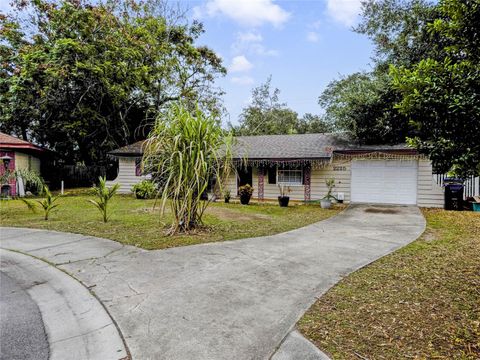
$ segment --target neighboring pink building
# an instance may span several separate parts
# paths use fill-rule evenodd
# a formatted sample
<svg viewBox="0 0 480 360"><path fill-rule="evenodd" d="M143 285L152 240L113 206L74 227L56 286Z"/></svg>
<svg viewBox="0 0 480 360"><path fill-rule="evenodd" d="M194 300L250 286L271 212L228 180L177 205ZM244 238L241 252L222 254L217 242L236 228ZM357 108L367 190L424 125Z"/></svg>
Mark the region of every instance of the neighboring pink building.
<svg viewBox="0 0 480 360"><path fill-rule="evenodd" d="M40 174L41 156L46 150L29 142L7 134L0 132L0 175L4 175L6 171L13 171L23 169L35 171ZM17 184L15 178L11 178L7 183L0 184L1 196L15 196L17 193Z"/></svg>

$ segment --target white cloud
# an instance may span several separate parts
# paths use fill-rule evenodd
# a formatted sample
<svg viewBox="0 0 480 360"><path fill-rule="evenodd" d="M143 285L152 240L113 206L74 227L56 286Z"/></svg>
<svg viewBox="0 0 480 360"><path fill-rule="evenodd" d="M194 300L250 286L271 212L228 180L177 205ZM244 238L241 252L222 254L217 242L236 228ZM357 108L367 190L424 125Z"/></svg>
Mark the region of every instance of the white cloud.
<svg viewBox="0 0 480 360"><path fill-rule="evenodd" d="M254 80L252 77L248 76L243 76L239 77L233 77L231 78L231 82L238 85L250 85L254 84Z"/></svg>
<svg viewBox="0 0 480 360"><path fill-rule="evenodd" d="M307 34L306 38L308 42L316 43L320 40L320 36L317 32L313 31L309 31Z"/></svg>
<svg viewBox="0 0 480 360"><path fill-rule="evenodd" d="M357 19L361 9L361 0L327 0L327 13L336 21L346 26L353 26Z"/></svg>
<svg viewBox="0 0 480 360"><path fill-rule="evenodd" d="M251 31L247 31L249 32L239 32L237 35L237 40L244 43L261 42L262 42L263 38L261 34Z"/></svg>
<svg viewBox="0 0 480 360"><path fill-rule="evenodd" d="M239 55L241 56L237 56L232 59L232 62L229 68L230 72L245 72L250 70L253 68L253 64L243 55Z"/></svg>
<svg viewBox="0 0 480 360"><path fill-rule="evenodd" d="M226 16L243 25L254 26L259 26L268 23L277 27L280 26L289 19L290 14L278 5L274 3L274 0L208 0L206 4L202 6L193 8L194 17L213 16L221 15Z"/></svg>
<svg viewBox="0 0 480 360"><path fill-rule="evenodd" d="M235 42L231 46L232 51L237 54L240 53L247 53L264 56L278 56L278 51L271 49L267 49L263 44L263 38L261 34L257 32L251 31L241 32L237 33Z"/></svg>
<svg viewBox="0 0 480 360"><path fill-rule="evenodd" d="M259 55L266 56L278 56L279 54L278 50L270 49L265 48L262 44L255 44L253 45L252 46L252 51L255 53Z"/></svg>

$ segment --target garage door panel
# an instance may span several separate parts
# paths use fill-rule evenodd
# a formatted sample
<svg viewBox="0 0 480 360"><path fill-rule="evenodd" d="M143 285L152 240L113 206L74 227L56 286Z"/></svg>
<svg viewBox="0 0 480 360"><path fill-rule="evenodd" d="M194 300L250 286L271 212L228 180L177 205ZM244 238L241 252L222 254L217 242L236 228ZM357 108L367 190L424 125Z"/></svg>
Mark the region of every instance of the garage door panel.
<svg viewBox="0 0 480 360"><path fill-rule="evenodd" d="M417 174L417 161L371 160L357 160L352 162L352 167L351 196L353 202L392 203L390 204L416 204Z"/></svg>

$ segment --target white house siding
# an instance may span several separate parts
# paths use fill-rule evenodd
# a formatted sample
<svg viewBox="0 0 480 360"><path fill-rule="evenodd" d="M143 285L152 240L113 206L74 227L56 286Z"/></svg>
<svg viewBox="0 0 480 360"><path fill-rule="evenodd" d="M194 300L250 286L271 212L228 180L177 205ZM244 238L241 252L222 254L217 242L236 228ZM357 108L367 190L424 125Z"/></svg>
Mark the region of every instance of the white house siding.
<svg viewBox="0 0 480 360"><path fill-rule="evenodd" d="M135 157L119 157L119 169L117 177L115 180L107 182L107 186L111 186L116 183L120 184L119 193L131 193L131 187L145 178L145 176L136 176Z"/></svg>
<svg viewBox="0 0 480 360"><path fill-rule="evenodd" d="M351 170L350 166L351 162L348 160L336 160L326 167L318 170L312 170L311 183L311 200L317 200L323 198L326 194L328 190L325 181L331 178L335 178L335 186L333 190L334 194L340 193L344 193L344 202L350 202L350 188Z"/></svg>
<svg viewBox="0 0 480 360"><path fill-rule="evenodd" d="M233 198L237 196L237 185L236 174L232 172L227 179L225 185L224 191L230 191L230 196Z"/></svg>
<svg viewBox="0 0 480 360"><path fill-rule="evenodd" d="M345 203L349 203L351 198L351 160L337 160L323 169L312 169L311 176L311 200L316 200L320 199L326 194L327 190L325 180L331 178L336 179L334 193L343 193ZM426 160L419 160L418 167L417 205L423 207L443 207L444 199L443 188L437 185L432 176L432 167L430 161ZM279 190L278 185L268 184L268 176L264 176L264 199L276 199L279 194ZM289 195L292 200L304 200L304 186L293 186ZM233 173L227 181L226 188L230 190L233 198L237 193L237 187L236 178ZM253 168L253 185L254 189L253 198L258 198L258 169Z"/></svg>
<svg viewBox="0 0 480 360"><path fill-rule="evenodd" d="M280 194L280 187L276 184L268 184L268 175L264 175L264 199L277 199ZM287 195L293 200L304 200L304 186L300 185L298 186L290 186L291 192ZM255 191L253 196L258 197L258 177L259 173L258 169L254 169L253 174L253 180Z"/></svg>
<svg viewBox="0 0 480 360"><path fill-rule="evenodd" d="M318 200L325 196L327 189L325 182L326 179L332 178L336 178L336 185L334 189L335 193L341 192L344 193L344 199L347 203L350 199L350 161L336 161L324 168L311 170L311 183L310 200ZM264 199L276 199L280 194L278 184L268 184L268 175L264 175ZM305 185L299 186L290 186L291 191L289 195L292 200L304 201L305 197ZM226 186L231 192L232 196L236 196L237 188L236 177L232 174L228 180ZM254 189L253 198L258 198L258 168L254 168L252 179Z"/></svg>
<svg viewBox="0 0 480 360"><path fill-rule="evenodd" d="M418 169L418 176L417 199L417 205L421 207L438 207L440 208L444 206L444 192L443 188L438 185L433 178L432 167L431 162L427 160L419 160Z"/></svg>
<svg viewBox="0 0 480 360"><path fill-rule="evenodd" d="M20 152L16 151L18 152L15 152L15 166L17 170L31 170L40 173L40 159L34 156Z"/></svg>

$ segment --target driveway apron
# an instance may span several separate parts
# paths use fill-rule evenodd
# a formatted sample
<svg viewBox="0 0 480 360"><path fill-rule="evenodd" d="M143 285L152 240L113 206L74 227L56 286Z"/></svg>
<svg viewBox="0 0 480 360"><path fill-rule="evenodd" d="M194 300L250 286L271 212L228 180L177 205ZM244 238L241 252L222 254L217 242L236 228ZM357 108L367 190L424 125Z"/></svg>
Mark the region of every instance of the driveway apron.
<svg viewBox="0 0 480 360"><path fill-rule="evenodd" d="M382 207L370 205L353 205L337 216L303 228L271 236L153 251L147 251L108 240L79 235L28 229L1 228L1 247L20 251L45 259L71 274L93 290L118 324L134 359L237 359L269 359L300 317L317 298L347 274L413 241L425 230L425 220L417 207Z"/></svg>

